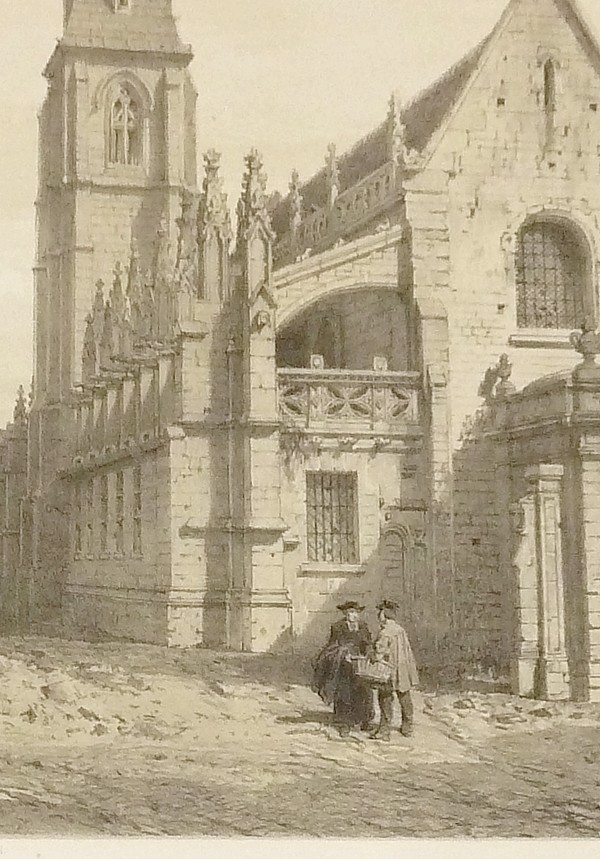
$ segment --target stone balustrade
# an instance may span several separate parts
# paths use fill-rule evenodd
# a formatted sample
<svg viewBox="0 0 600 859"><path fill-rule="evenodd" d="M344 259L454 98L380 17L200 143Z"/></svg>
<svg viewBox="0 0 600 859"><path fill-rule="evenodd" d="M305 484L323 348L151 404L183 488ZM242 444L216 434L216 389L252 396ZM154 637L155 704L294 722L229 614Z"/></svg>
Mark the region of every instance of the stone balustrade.
<svg viewBox="0 0 600 859"><path fill-rule="evenodd" d="M332 207L321 207L306 215L296 229L285 234L274 247L273 254L275 265L280 266L288 264L307 253L320 252L359 228L362 222L367 222L383 213L398 196L395 164L390 161L358 183L339 195Z"/></svg>
<svg viewBox="0 0 600 859"><path fill-rule="evenodd" d="M416 373L332 370L292 369L279 369L278 373L279 409L281 420L296 427L315 431L384 430L388 433L401 432L405 429L417 427L420 419L419 410L420 375Z"/></svg>

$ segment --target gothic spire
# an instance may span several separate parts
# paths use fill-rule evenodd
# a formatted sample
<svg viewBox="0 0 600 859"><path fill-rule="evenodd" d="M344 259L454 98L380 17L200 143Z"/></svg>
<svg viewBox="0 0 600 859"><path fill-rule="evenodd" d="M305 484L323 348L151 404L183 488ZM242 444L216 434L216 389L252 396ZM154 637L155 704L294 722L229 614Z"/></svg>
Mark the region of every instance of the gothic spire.
<svg viewBox="0 0 600 859"><path fill-rule="evenodd" d="M249 232L255 224L260 223L271 241L275 238L272 230L267 205L266 187L267 183L267 177L263 170L263 162L262 157L256 149L252 149L245 159L246 169L242 184L242 194L239 201L237 210L238 218L238 243L246 239Z"/></svg>
<svg viewBox="0 0 600 859"><path fill-rule="evenodd" d="M402 104L397 92L393 92L389 100L388 121L389 157L395 166L406 163L408 152L406 144L406 128L402 119Z"/></svg>
<svg viewBox="0 0 600 859"><path fill-rule="evenodd" d="M336 152L336 146L333 142L328 145L326 160L325 158L327 176L328 198L328 202L329 208L332 208L336 200L340 190L340 182L338 166L338 160Z"/></svg>
<svg viewBox="0 0 600 859"><path fill-rule="evenodd" d="M86 322L86 326L83 343L82 358L82 380L84 384L89 383L93 377L97 375L98 353L96 336L94 328L94 322L92 314L88 314Z"/></svg>
<svg viewBox="0 0 600 859"><path fill-rule="evenodd" d="M104 321L99 352L99 361L101 369L110 369L112 366L112 359L116 351L115 347L114 324L113 312L110 302L107 300L104 315Z"/></svg>
<svg viewBox="0 0 600 859"><path fill-rule="evenodd" d="M25 392L22 385L18 388L16 404L14 410L14 414L13 418L15 425L22 426L27 423L28 416L27 403L26 405Z"/></svg>
<svg viewBox="0 0 600 859"><path fill-rule="evenodd" d="M303 198L300 192L300 181L298 171L294 169L291 176L291 180L289 186L289 208L290 232L295 233L302 220L303 206Z"/></svg>
<svg viewBox="0 0 600 859"><path fill-rule="evenodd" d="M231 238L230 216L227 201L227 196L223 191L223 181L219 174L220 168L221 154L212 148L204 156L205 173L199 207L198 216L199 234L203 235L208 227L215 227L225 237Z"/></svg>

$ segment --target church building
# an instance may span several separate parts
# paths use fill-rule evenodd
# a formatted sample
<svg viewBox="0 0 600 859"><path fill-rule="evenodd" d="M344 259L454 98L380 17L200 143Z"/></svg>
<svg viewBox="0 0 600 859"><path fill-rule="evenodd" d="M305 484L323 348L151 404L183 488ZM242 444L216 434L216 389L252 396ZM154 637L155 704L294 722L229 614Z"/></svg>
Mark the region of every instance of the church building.
<svg viewBox="0 0 600 859"><path fill-rule="evenodd" d="M177 33L170 0L64 0L64 31L46 68L48 91L40 116L40 153L35 274L35 375L30 405L20 393L14 420L0 440L3 519L0 589L1 615L6 628L26 629L57 622L70 637L102 636L163 645L312 653L322 644L340 602L354 598L372 609L381 597L395 599L421 666L484 670L511 679L513 691L525 695L600 701L600 369L597 365L600 249L600 48L573 0L511 0L493 32L447 73L406 105L392 97L378 127L345 153L328 146L322 169L305 180L293 170L286 196L268 192L259 151L247 154L235 219L224 196L218 152L208 151L197 169L196 91L188 70L193 54Z"/></svg>

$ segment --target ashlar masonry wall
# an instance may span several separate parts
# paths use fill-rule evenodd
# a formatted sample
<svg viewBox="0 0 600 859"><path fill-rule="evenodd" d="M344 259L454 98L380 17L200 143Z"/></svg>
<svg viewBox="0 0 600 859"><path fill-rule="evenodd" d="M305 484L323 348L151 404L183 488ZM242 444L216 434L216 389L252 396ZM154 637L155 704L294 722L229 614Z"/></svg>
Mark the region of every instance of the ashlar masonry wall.
<svg viewBox="0 0 600 859"><path fill-rule="evenodd" d="M459 622L469 630L469 649L483 653L506 652L504 584L497 581L498 560L502 552L502 527L497 527L498 481L494 458L472 440L482 402L480 387L488 370L506 352L513 367L512 380L518 388L540 376L572 368L579 359L569 345L568 331L526 330L517 328L515 258L517 233L527 218L540 214L572 222L590 248L590 302L597 307L600 224L596 213L600 208L598 137L600 130L600 78L597 63L582 36L563 18L552 0L527 0L515 5L485 49L477 73L433 143L424 170L406 183L406 210L411 232L415 297L418 302L432 296L446 308L448 323L448 386L450 405L449 437L454 451L447 480L451 487L455 592L466 597L458 611ZM552 134L545 105L544 64L551 58L556 72L556 105L551 117Z"/></svg>

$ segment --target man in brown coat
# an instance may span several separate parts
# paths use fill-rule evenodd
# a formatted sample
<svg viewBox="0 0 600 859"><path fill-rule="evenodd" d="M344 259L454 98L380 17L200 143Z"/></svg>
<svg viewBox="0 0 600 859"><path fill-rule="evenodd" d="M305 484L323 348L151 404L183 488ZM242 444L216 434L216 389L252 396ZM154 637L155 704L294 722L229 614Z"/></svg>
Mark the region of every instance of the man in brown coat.
<svg viewBox="0 0 600 859"><path fill-rule="evenodd" d="M403 736L411 736L414 729L414 712L410 689L418 684L418 674L414 657L406 632L396 621L397 604L389 600L385 600L377 606L379 614L380 630L375 642L376 660L387 662L392 666L392 674L389 682L379 688L378 697L381 714L380 725L370 738L386 741L390 740L393 700L396 695L400 704L402 719L401 732Z"/></svg>

